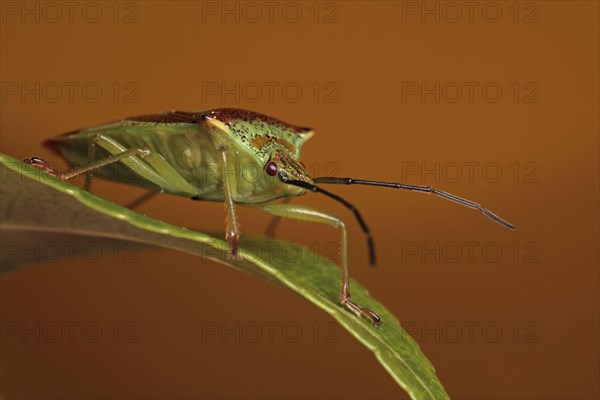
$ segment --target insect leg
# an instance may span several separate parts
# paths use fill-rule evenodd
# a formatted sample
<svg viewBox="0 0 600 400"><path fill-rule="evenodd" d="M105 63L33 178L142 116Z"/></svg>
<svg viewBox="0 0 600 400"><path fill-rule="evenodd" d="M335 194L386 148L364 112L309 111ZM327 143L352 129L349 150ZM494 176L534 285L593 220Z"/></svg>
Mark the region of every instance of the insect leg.
<svg viewBox="0 0 600 400"><path fill-rule="evenodd" d="M282 217L278 215L274 215L266 229L265 233L267 237L275 238L276 234L277 227L278 227L281 221ZM283 200L282 204L287 204L291 201L291 197L285 197Z"/></svg>
<svg viewBox="0 0 600 400"><path fill-rule="evenodd" d="M88 154L95 158L95 146L98 145L110 153L110 156L93 162L85 166L68 171L59 175L62 180L69 180L81 175L115 163L120 161L139 175L160 187L170 187L169 183L157 173L146 163L141 158L149 157L150 151L147 149L138 148L132 149L128 149L116 141L103 135L98 135L91 139L94 151L91 146Z"/></svg>
<svg viewBox="0 0 600 400"><path fill-rule="evenodd" d="M226 212L226 239L231 248L228 256L238 257L238 249L239 227L235 205L233 200L232 183L230 179L227 149L226 145L220 145L218 149L221 159L220 161L221 165L221 179L224 192L224 196Z"/></svg>
<svg viewBox="0 0 600 400"><path fill-rule="evenodd" d="M93 164L96 160L96 140L91 140L88 147L88 165L89 165ZM84 188L86 191L90 191L91 187L91 182L93 174L93 171L90 170L86 175L85 179Z"/></svg>
<svg viewBox="0 0 600 400"><path fill-rule="evenodd" d="M126 204L125 207L130 209L134 209L145 203L157 195L162 192L150 191L149 190L146 194L142 195L137 198Z"/></svg>
<svg viewBox="0 0 600 400"><path fill-rule="evenodd" d="M347 247L347 233L345 223L337 217L324 213L302 205L280 204L268 204L262 207L264 210L277 216L296 219L313 222L327 224L341 229L342 235L341 245L342 255L342 277L340 293L340 300L343 305L360 317L363 316L369 319L377 329L381 324L381 320L379 316L369 309L360 306L352 302L349 287L349 277Z"/></svg>
<svg viewBox="0 0 600 400"><path fill-rule="evenodd" d="M121 157L116 161L121 161L137 174L143 178L153 183L157 186L172 193L179 193L188 196L194 196L198 194L198 189L191 185L160 155L147 149L133 149L142 152L144 160L134 157L127 158L119 155L127 151L127 148L114 139L100 134L91 139L93 144L101 147L113 155L113 157ZM103 163L106 159L96 162Z"/></svg>
<svg viewBox="0 0 600 400"><path fill-rule="evenodd" d="M63 180L69 180L81 175L86 174L86 175L95 170L126 159L128 158L132 158L135 156L144 157L148 154L148 150L135 148L137 149L130 149L97 161L95 161L85 166L73 169L63 173L59 174L59 178Z"/></svg>

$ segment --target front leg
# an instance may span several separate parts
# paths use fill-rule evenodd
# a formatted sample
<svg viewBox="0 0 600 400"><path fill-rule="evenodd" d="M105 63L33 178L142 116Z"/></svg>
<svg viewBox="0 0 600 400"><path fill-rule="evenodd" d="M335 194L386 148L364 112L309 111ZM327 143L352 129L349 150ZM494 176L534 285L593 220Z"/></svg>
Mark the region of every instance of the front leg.
<svg viewBox="0 0 600 400"><path fill-rule="evenodd" d="M320 223L327 224L340 229L342 233L342 263L341 267L342 271L342 277L340 287L340 302L347 308L358 316L367 317L377 329L381 324L381 319L376 313L369 309L358 305L352 302L349 286L349 278L347 246L347 234L346 227L343 221L336 217L326 213L318 211L303 205L279 204L268 204L261 207L266 211L276 216Z"/></svg>
<svg viewBox="0 0 600 400"><path fill-rule="evenodd" d="M239 227L235 204L234 205L231 177L228 169L230 166L226 145L219 145L218 150L220 155L221 177L221 181L224 193L224 201L226 212L226 229L225 236L230 248L227 256L235 259L239 259L238 247L239 231Z"/></svg>

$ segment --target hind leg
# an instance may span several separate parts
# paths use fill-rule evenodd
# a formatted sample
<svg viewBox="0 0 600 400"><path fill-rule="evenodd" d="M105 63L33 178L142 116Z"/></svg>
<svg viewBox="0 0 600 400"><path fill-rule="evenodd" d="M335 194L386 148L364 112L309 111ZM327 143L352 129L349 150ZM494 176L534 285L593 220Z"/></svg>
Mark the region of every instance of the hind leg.
<svg viewBox="0 0 600 400"><path fill-rule="evenodd" d="M128 149L114 139L100 134L96 136L91 140L88 154L91 162L87 165L63 173L59 173L50 167L48 163L36 157L26 160L27 164L47 172L63 180L69 180L81 175L86 174L86 182L89 187L89 177L92 172L117 162L121 162L131 169L140 177L169 192L190 197L198 195L198 189L186 181L162 156L147 149L141 148ZM110 153L108 157L96 160L96 149L97 145Z"/></svg>

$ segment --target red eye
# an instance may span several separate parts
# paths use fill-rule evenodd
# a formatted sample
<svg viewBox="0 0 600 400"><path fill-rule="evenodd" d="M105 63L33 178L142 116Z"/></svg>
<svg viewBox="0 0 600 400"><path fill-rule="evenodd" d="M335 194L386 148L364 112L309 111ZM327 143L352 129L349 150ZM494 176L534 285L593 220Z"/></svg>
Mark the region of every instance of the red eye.
<svg viewBox="0 0 600 400"><path fill-rule="evenodd" d="M271 161L272 162L268 162L265 168L265 170L267 173L267 174L271 176L275 176L277 174L278 170L277 164L276 163Z"/></svg>

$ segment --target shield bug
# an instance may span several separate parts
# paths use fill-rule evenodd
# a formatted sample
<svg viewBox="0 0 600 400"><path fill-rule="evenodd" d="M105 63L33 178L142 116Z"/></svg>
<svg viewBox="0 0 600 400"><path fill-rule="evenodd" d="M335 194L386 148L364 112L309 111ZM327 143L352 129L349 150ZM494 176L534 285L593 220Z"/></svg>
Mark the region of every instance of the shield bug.
<svg viewBox="0 0 600 400"><path fill-rule="evenodd" d="M509 229L516 229L513 225L476 203L427 186L337 177L311 177L299 159L302 144L314 134L312 129L289 124L263 114L240 109L222 108L199 112L172 111L160 114L131 117L120 121L71 132L48 140L44 143L72 164L84 166L62 173L58 172L42 159L34 157L24 162L67 181L79 175L86 175L86 188L89 189L91 174L96 173L106 179L120 181L124 170L130 175L127 182L149 189L153 192L165 192L198 200L224 202L226 210L226 240L230 247L228 255L236 257L238 253L239 226L236 205L255 205L276 216L269 229L273 231L279 218L290 218L332 225L342 230L342 278L340 294L340 302L351 311L370 320L378 328L382 319L374 312L352 302L349 287L346 225L338 217L301 205L270 203L279 198L289 198L311 192L320 193L340 203L352 211L366 237L371 265L375 263L374 243L369 229L358 209L345 199L321 187L322 184L366 185L408 190L435 195L479 211L497 223Z"/></svg>

